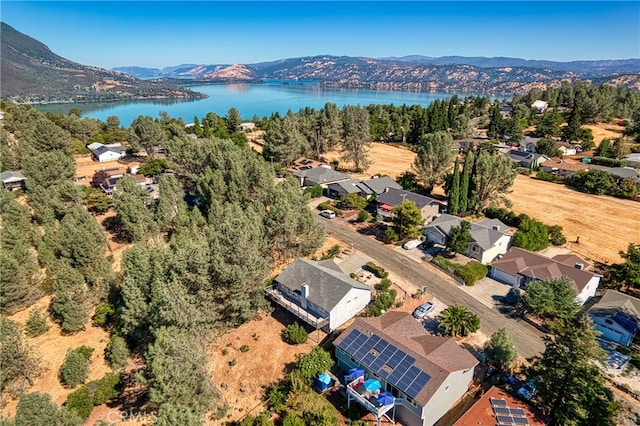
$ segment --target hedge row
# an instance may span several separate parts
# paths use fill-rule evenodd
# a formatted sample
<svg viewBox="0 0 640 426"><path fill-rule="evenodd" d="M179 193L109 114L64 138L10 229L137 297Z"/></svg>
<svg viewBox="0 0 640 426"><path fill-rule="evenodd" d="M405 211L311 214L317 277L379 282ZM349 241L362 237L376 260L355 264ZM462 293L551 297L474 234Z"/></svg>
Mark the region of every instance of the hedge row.
<svg viewBox="0 0 640 426"><path fill-rule="evenodd" d="M476 281L485 277L488 272L488 267L475 260L469 262L464 266L452 262L441 256L436 256L430 261L434 264L444 270L451 271L456 276L462 279L467 286L473 286Z"/></svg>
<svg viewBox="0 0 640 426"><path fill-rule="evenodd" d="M367 269L373 273L376 277L381 278L387 278L389 274L383 267L379 266L372 262L367 262L366 265Z"/></svg>

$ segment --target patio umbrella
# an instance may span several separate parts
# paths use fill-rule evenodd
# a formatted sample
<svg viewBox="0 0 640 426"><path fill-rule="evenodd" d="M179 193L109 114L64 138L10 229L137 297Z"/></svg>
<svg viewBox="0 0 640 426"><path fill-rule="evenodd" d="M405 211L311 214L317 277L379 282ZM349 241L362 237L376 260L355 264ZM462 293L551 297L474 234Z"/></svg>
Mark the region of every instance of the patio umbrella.
<svg viewBox="0 0 640 426"><path fill-rule="evenodd" d="M391 393L387 392L383 392L378 395L377 399L380 404L384 406L393 404L395 400L394 396Z"/></svg>
<svg viewBox="0 0 640 426"><path fill-rule="evenodd" d="M323 373L318 376L318 380L323 383L325 384L329 384L331 381L331 376L325 373Z"/></svg>
<svg viewBox="0 0 640 426"><path fill-rule="evenodd" d="M373 392L380 389L381 387L381 383L376 379L368 379L364 382L364 386L367 391L372 392Z"/></svg>

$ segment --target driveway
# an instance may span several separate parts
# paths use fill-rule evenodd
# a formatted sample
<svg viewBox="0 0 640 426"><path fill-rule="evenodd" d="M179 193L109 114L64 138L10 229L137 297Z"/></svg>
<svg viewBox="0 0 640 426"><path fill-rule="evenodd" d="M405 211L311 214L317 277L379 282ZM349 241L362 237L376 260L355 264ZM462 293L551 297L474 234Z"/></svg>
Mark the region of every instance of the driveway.
<svg viewBox="0 0 640 426"><path fill-rule="evenodd" d="M538 355L544 351L544 345L542 338L542 333L525 322L516 318L509 318L499 313L493 304L489 303L487 297L475 294L484 288L479 286L476 293L458 284L454 281L443 278L435 268L424 262L419 262L403 253L378 241L372 237L363 235L350 229L342 220L338 219L327 220L319 217L320 223L324 224L328 234L352 246L356 249L375 259L375 263L379 264L392 273L404 279L412 288L406 289L414 292L424 286L428 286L428 291L440 300L444 305L459 304L466 306L481 318L481 331L489 335L501 328L507 328L511 334L521 355L526 358Z"/></svg>

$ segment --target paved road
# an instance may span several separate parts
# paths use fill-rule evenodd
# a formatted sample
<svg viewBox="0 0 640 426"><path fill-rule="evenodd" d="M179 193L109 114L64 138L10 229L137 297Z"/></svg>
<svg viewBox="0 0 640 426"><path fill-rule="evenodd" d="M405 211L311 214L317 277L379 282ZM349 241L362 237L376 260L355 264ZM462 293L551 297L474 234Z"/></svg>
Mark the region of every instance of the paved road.
<svg viewBox="0 0 640 426"><path fill-rule="evenodd" d="M329 234L370 256L379 264L389 271L415 284L417 289L426 284L429 292L447 305L456 304L461 304L466 306L481 318L481 330L489 335L501 328L505 327L509 331L513 338L519 353L526 358L540 354L544 349L541 332L523 321L506 317L494 309L490 309L455 284L440 277L425 264L420 264L386 246L372 237L360 234L350 229L339 219L328 220L319 217Z"/></svg>

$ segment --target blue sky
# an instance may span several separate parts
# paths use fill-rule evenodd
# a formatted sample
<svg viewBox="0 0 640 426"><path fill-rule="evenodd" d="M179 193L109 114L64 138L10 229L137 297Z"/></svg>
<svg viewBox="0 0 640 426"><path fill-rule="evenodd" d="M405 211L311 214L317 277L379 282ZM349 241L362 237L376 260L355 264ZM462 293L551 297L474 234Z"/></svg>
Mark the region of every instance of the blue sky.
<svg viewBox="0 0 640 426"><path fill-rule="evenodd" d="M378 1L334 2L320 1L296 2L148 1L135 2L103 1L3 1L0 6L2 21L48 45L52 51L75 62L108 68L131 65L161 67L186 63L207 64L255 63L285 58L323 54L374 57L414 55L437 56L503 56L563 61L640 58L640 2L554 1L499 1L495 2L429 1L387 2Z"/></svg>

